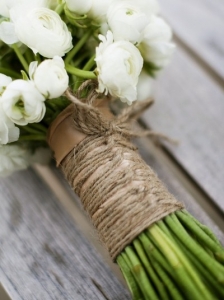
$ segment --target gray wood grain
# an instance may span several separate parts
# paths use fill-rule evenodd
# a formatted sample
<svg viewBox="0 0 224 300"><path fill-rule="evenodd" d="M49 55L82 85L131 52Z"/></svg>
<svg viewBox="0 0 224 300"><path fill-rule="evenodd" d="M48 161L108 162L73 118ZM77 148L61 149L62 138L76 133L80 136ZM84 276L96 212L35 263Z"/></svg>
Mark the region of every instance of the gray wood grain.
<svg viewBox="0 0 224 300"><path fill-rule="evenodd" d="M13 300L46 300L50 299L55 300L69 299L76 300L86 299L91 300L105 299L116 300L130 299L129 294L116 278L94 249L84 238L68 214L61 207L47 187L37 175L31 170L20 172L7 179L1 179L0 184L0 281Z"/></svg>
<svg viewBox="0 0 224 300"><path fill-rule="evenodd" d="M178 48L171 64L158 79L155 95L155 103L152 108L145 113L143 117L144 122L155 130L162 132L175 139L179 140L179 145L175 146L165 142L167 148L173 156L215 203L224 211L224 184L224 120L223 116L224 108L224 94L222 88L218 85L201 69L195 63L181 48Z"/></svg>
<svg viewBox="0 0 224 300"><path fill-rule="evenodd" d="M177 36L190 48L223 79L224 79L224 41L223 36L224 28L224 24L223 20L224 16L224 6L223 1L215 0L190 0L186 1L172 0L160 0L162 11L168 21L172 27L176 36Z"/></svg>
<svg viewBox="0 0 224 300"><path fill-rule="evenodd" d="M168 166L165 164L160 162L156 153L157 151L156 149L150 152L148 144L145 139L139 139L135 142L138 147L140 153L142 157L147 163L156 173L160 179L171 193L180 201L183 203L188 211L189 212L202 223L211 228L216 235L224 246L224 228L220 229L203 210L203 209L190 194L188 190L183 187L178 179L174 177Z"/></svg>

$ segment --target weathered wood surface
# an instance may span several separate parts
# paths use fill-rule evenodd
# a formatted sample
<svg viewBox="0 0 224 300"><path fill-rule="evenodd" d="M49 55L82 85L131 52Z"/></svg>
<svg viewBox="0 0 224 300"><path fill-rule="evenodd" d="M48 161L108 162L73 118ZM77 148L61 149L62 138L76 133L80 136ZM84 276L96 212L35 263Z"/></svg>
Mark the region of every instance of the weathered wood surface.
<svg viewBox="0 0 224 300"><path fill-rule="evenodd" d="M222 230L214 223L208 215L204 212L203 207L201 207L191 195L189 191L184 188L181 184L178 178L174 177L173 173L169 167L159 155L158 157L159 148L151 145L146 139L137 139L136 143L139 149L140 154L147 163L156 173L171 193L180 201L184 203L186 209L196 218L202 223L205 224L212 229L224 246L224 221L222 218L221 221L223 221L220 226ZM147 150L150 149L150 151Z"/></svg>
<svg viewBox="0 0 224 300"><path fill-rule="evenodd" d="M130 298L128 293L115 277L96 252L84 238L70 217L68 213L64 211L53 195L42 181L31 169L27 171L20 172L7 179L0 180L0 209L1 213L0 224L0 281L13 300L28 300L35 299L40 300L73 299L71 300L92 299L98 300L100 299L121 300Z"/></svg>
<svg viewBox="0 0 224 300"><path fill-rule="evenodd" d="M204 60L205 65L206 64L224 80L224 41L223 37L224 29L224 24L223 20L224 16L224 6L223 1L215 0L190 0L186 1L172 0L159 0L163 14L166 18L173 28L175 34L186 46L192 50L199 60Z"/></svg>
<svg viewBox="0 0 224 300"><path fill-rule="evenodd" d="M0 281L13 300L42 300L55 299L65 300L69 299L80 300L102 299L119 300L131 299L130 295L120 282L104 262L101 256L97 251L101 252L96 238L92 238L93 230L89 227L79 229L74 220L83 226L85 217L80 211L73 213L80 206L66 183L62 182L60 174L55 173L59 180L58 185L70 194L72 201L68 205L64 205L63 192L57 199L42 180L34 171L29 170L14 175L10 178L0 180ZM189 185L197 184L202 197L204 192L219 208L220 228L224 230L221 210L224 211L224 172L223 168L224 162L224 95L222 83L224 76L224 41L223 37L224 27L223 19L224 15L224 4L216 0L190 0L186 2L182 2L175 0L160 0L163 14L173 27L178 45L178 49L171 64L161 76L157 83L156 100L155 106L144 115L144 122L152 128L179 140L180 144L176 146L166 143L164 145L175 161L170 160L170 164L179 164L181 172L190 176ZM170 190L179 200L184 202L188 210L201 221L211 227L224 245L224 235L204 212L205 206L200 207L193 198L188 189L184 188L177 174L172 173L167 164L161 160L159 155L160 149L156 149L147 139L138 142L143 157L152 167ZM96 248L89 243L84 236L86 236L95 244ZM217 222L215 213L213 219ZM207 213L212 214L208 208Z"/></svg>
<svg viewBox="0 0 224 300"><path fill-rule="evenodd" d="M224 120L223 116L224 108L224 94L223 89L206 74L190 57L183 49L178 48L171 63L157 81L157 87L155 95L156 102L151 109L144 114L144 120L148 126L169 136L180 141L177 147L166 142L166 147L180 164L197 183L212 199L224 212L224 203L223 199L224 195L224 170L223 166L224 162Z"/></svg>
<svg viewBox="0 0 224 300"><path fill-rule="evenodd" d="M39 177L31 169L30 171L17 173L10 179L1 180L0 189L0 209L1 213L0 228L0 243L1 247L0 262L0 280L13 300L22 299L28 300L33 299L105 299L115 300L132 299L95 252L93 248L86 242L69 216L62 208ZM186 204L187 209L201 221L211 227L218 237L224 244L224 235L195 202L189 194L172 175L167 167L158 160L155 149L149 154L149 147L145 140L137 142L141 153L148 164L153 168L169 189L175 196ZM63 183L66 189L70 190L67 184ZM10 180L14 182L13 187Z"/></svg>

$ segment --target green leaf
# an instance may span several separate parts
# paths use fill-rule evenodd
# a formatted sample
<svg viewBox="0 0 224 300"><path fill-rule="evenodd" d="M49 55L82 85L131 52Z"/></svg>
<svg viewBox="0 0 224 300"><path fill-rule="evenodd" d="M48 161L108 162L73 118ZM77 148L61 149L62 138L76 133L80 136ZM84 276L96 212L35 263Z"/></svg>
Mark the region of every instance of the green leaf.
<svg viewBox="0 0 224 300"><path fill-rule="evenodd" d="M24 70L21 70L21 72L23 80L24 80L28 81L29 79L29 78L27 74Z"/></svg>
<svg viewBox="0 0 224 300"><path fill-rule="evenodd" d="M157 66L151 62L144 62L143 67L143 68L151 77L155 78L157 73L161 68Z"/></svg>

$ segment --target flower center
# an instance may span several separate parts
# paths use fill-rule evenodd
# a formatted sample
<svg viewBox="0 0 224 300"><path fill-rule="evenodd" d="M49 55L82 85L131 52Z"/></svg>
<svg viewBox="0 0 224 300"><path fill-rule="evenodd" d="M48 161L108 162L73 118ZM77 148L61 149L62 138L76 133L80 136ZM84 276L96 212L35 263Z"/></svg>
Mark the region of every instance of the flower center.
<svg viewBox="0 0 224 300"><path fill-rule="evenodd" d="M129 8L126 12L126 15L133 15L134 13L134 11L130 9Z"/></svg>
<svg viewBox="0 0 224 300"><path fill-rule="evenodd" d="M23 100L19 99L16 103L15 106L19 108L19 109L24 108L24 104Z"/></svg>
<svg viewBox="0 0 224 300"><path fill-rule="evenodd" d="M20 99L15 103L14 108L17 110L23 115L25 114L25 108L23 99Z"/></svg>

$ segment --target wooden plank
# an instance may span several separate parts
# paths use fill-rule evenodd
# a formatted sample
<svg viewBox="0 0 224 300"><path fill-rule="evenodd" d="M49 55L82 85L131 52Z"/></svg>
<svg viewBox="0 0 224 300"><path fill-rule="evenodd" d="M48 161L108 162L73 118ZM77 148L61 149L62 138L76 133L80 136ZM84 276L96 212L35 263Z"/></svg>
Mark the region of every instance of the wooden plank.
<svg viewBox="0 0 224 300"><path fill-rule="evenodd" d="M166 148L196 182L220 208L224 211L224 204L223 200L224 190L224 170L223 166L224 158L224 120L223 116L224 106L224 94L222 88L218 85L201 69L190 58L180 47L176 53L170 66L166 69L157 82L157 86L155 94L155 105L145 113L143 119L146 124L155 130L162 132L175 139L179 140L179 145L175 146L165 142Z"/></svg>
<svg viewBox="0 0 224 300"><path fill-rule="evenodd" d="M214 0L190 0L186 1L172 0L160 0L162 11L167 20L173 28L175 35L197 54L200 59L204 60L204 63L209 65L223 80L224 78L224 41L223 36L224 28L224 24L223 20L224 16L224 6L222 1Z"/></svg>
<svg viewBox="0 0 224 300"><path fill-rule="evenodd" d="M219 228L215 223L209 216L190 194L188 190L186 190L179 180L179 179L175 177L169 166L164 159L161 154L159 156L158 153L160 150L157 146L153 146L151 142L141 138L136 141L140 153L143 158L152 168L168 189L178 200L185 204L186 209L196 218L202 223L211 228L216 235L224 246L224 221L222 218L222 225L221 223L222 228Z"/></svg>
<svg viewBox="0 0 224 300"><path fill-rule="evenodd" d="M115 277L109 268L105 265L100 257L84 238L70 217L62 208L55 199L41 179L35 174L33 170L20 172L7 179L1 179L0 184L0 209L1 213L0 224L0 281L13 300L29 300L34 299L43 300L70 299L74 300L89 299L116 300L130 299L129 293L125 289Z"/></svg>

